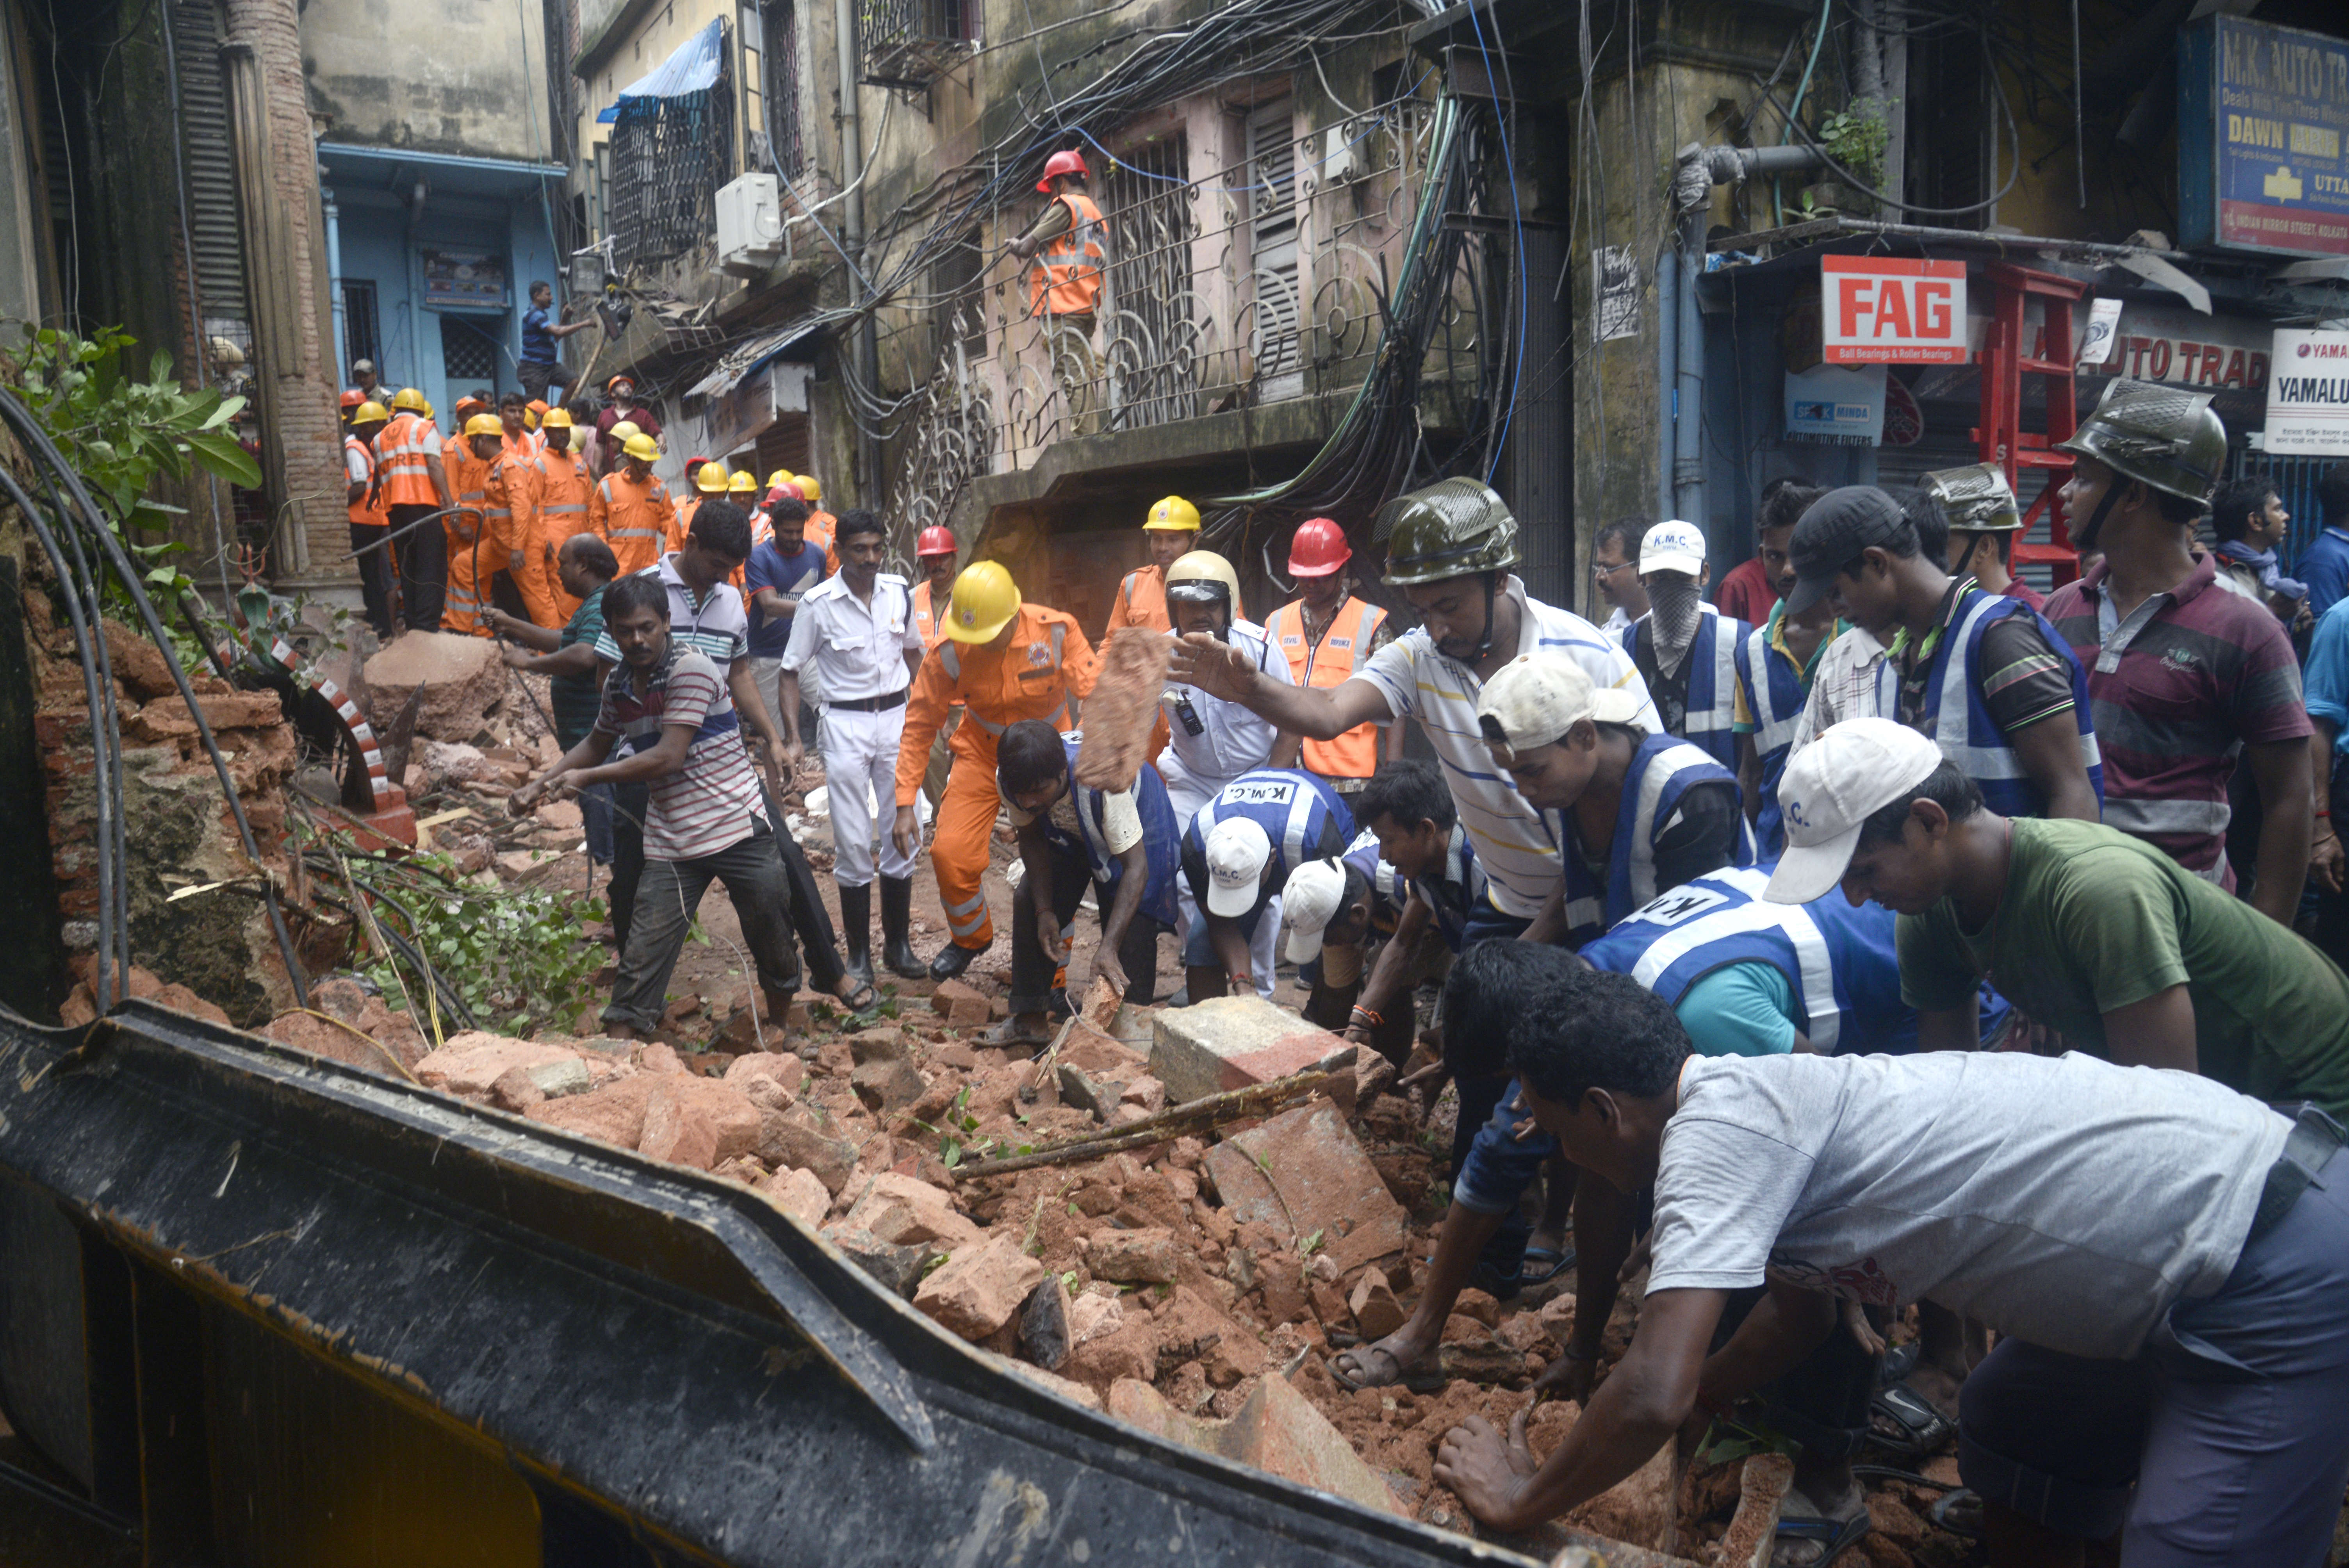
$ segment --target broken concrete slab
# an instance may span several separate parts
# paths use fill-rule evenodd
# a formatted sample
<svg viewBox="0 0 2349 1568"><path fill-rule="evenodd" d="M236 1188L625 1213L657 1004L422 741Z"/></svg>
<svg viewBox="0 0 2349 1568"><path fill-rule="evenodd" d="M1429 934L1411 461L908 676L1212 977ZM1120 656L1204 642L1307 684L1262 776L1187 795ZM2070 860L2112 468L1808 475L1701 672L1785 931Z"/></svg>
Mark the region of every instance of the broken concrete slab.
<svg viewBox="0 0 2349 1568"><path fill-rule="evenodd" d="M504 697L510 680L494 641L464 635L410 631L367 661L363 673L378 717L388 719L421 689L414 727L415 735L448 741L469 741L483 728L483 717Z"/></svg>
<svg viewBox="0 0 2349 1568"><path fill-rule="evenodd" d="M1208 1149L1204 1161L1234 1223L1263 1222L1301 1244L1319 1235L1314 1250L1327 1254L1341 1276L1404 1248L1409 1233L1408 1214L1392 1197L1342 1117L1327 1102L1315 1102L1283 1114Z"/></svg>
<svg viewBox="0 0 2349 1568"><path fill-rule="evenodd" d="M1383 1478L1361 1459L1345 1438L1281 1377L1263 1377L1239 1409L1226 1421L1182 1415L1148 1384L1123 1380L1112 1387L1107 1407L1111 1415L1184 1446L1240 1462L1390 1516L1409 1516Z"/></svg>
<svg viewBox="0 0 2349 1568"><path fill-rule="evenodd" d="M947 1194L924 1181L890 1171L871 1177L843 1220L845 1226L865 1230L881 1241L900 1244L933 1241L951 1250L977 1246L986 1236L981 1228L955 1210Z"/></svg>
<svg viewBox="0 0 2349 1568"><path fill-rule="evenodd" d="M528 1068L563 1061L585 1064L575 1047L510 1038L480 1031L464 1031L450 1037L441 1047L415 1064L414 1074L424 1086L460 1095L485 1095L499 1076L512 1068Z"/></svg>
<svg viewBox="0 0 2349 1568"><path fill-rule="evenodd" d="M951 1253L947 1263L926 1275L916 1292L913 1305L943 1326L967 1339L982 1340L1008 1325L1046 1273L1042 1264L1024 1252L1014 1236L996 1236L979 1244L964 1246Z"/></svg>
<svg viewBox="0 0 2349 1568"><path fill-rule="evenodd" d="M1164 1085L1169 1103L1180 1104L1217 1093L1297 1074L1349 1047L1339 1037L1304 1023L1294 1014L1252 995L1205 999L1186 1008L1163 1010L1155 1017L1149 1070Z"/></svg>
<svg viewBox="0 0 2349 1568"><path fill-rule="evenodd" d="M592 1075L584 1058L574 1057L567 1059L548 1062L523 1069L525 1076L543 1099L555 1099L587 1092L592 1087Z"/></svg>

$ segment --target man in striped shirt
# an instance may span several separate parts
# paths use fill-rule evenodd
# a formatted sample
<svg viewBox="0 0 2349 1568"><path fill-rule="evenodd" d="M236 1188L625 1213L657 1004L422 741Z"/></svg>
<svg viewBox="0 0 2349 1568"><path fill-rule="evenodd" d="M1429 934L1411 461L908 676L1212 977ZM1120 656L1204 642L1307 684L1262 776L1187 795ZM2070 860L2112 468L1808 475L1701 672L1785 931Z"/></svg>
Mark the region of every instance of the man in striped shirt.
<svg viewBox="0 0 2349 1568"><path fill-rule="evenodd" d="M509 809L524 815L550 790L569 796L603 783L646 785L648 803L641 827L645 859L637 917L624 946L611 1002L601 1020L612 1037L626 1039L657 1027L666 1007L666 987L700 900L713 878L723 882L734 906L772 1019L782 1020L801 979L789 924L790 887L723 674L708 655L670 634L667 588L657 578L640 574L620 579L605 591L605 630L622 656L606 681L595 728L548 773L513 794ZM606 760L623 746L627 753L618 761Z"/></svg>

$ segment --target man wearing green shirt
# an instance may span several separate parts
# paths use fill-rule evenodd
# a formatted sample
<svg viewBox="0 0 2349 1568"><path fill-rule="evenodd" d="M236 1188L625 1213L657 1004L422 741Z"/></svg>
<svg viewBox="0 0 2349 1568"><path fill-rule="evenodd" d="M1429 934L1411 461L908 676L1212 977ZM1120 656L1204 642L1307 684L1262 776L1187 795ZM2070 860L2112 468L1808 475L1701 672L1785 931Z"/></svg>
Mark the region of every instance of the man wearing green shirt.
<svg viewBox="0 0 2349 1568"><path fill-rule="evenodd" d="M1975 787L1929 740L1885 719L1847 719L1791 760L1781 790L1789 845L1768 890L1774 902L1807 902L1839 883L1853 903L1870 899L1896 911L1902 999L1918 1009L1923 1049L1972 1049L1977 985L1985 979L2029 1016L2060 1032L2067 1045L2121 1064L2199 1072L2240 1092L2272 1102L2312 1101L2337 1119L2349 1115L2349 978L2305 940L2127 834L2095 823L2052 819L2006 819L1986 810Z"/></svg>

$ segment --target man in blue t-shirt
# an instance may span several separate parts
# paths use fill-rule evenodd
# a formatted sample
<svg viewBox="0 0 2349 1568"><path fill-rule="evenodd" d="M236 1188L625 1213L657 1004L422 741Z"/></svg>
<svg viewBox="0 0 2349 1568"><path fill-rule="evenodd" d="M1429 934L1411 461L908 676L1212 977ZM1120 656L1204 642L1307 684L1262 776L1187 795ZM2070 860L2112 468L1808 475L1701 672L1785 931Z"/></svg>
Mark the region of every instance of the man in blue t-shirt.
<svg viewBox="0 0 2349 1568"><path fill-rule="evenodd" d="M772 538L755 546L746 564L742 586L749 611L748 651L756 685L780 726L783 726L780 678L795 613L802 596L823 582L826 575L826 552L803 536L808 510L804 503L786 497L770 510ZM815 738L823 696L812 665L800 671L802 711L798 728L802 737Z"/></svg>
<svg viewBox="0 0 2349 1568"><path fill-rule="evenodd" d="M530 285L530 306L522 322L522 351L518 363L518 376L526 399L542 399L551 404L562 401L560 390L550 396L549 387L567 388L567 377L560 364L556 345L560 339L586 329L593 322L551 324L548 312L553 304L552 285L542 280Z"/></svg>

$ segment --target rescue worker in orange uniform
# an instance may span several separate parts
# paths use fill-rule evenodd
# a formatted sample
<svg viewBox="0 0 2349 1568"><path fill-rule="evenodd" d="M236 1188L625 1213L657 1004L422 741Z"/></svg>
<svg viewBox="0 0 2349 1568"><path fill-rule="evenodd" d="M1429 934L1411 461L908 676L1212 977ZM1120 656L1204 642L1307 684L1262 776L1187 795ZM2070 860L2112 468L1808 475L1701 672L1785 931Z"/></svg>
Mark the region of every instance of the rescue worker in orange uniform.
<svg viewBox="0 0 2349 1568"><path fill-rule="evenodd" d="M1102 366L1092 346L1103 281L1106 226L1099 208L1086 192L1088 171L1080 152L1069 149L1049 158L1037 190L1052 198L1028 231L1008 243L1010 253L1029 263L1030 317L1041 320L1052 373L1070 404L1070 423L1077 433L1092 433L1097 427Z"/></svg>
<svg viewBox="0 0 2349 1568"><path fill-rule="evenodd" d="M945 634L941 618L951 600L958 548L952 531L940 525L924 529L917 539L916 557L922 579L913 588L914 622L922 643L926 660ZM943 797L950 773L952 738L963 719L959 704L950 708L934 740L921 790L934 810Z"/></svg>
<svg viewBox="0 0 2349 1568"><path fill-rule="evenodd" d="M598 482L590 503L589 529L605 539L619 562L621 576L655 565L664 552L675 512L666 485L650 472L659 452L652 438L638 432L626 438L621 467Z"/></svg>
<svg viewBox="0 0 2349 1568"><path fill-rule="evenodd" d="M723 464L706 460L689 461L685 473L692 485L692 492L678 500L669 528L666 547L668 552L681 550L689 532L692 517L707 499L727 496L730 489L730 477Z"/></svg>
<svg viewBox="0 0 2349 1568"><path fill-rule="evenodd" d="M996 742L1011 723L1039 717L1065 731L1078 727L1081 699L1092 691L1099 661L1076 622L1062 612L1023 601L1010 573L998 562L978 562L965 570L955 582L944 639L924 659L912 685L896 767L895 841L908 855L918 850L921 832L916 802L934 739L953 701L962 700L967 717L951 742L956 759L938 814L932 861L951 938L930 963L930 976L940 981L958 975L992 943L992 927L981 884L999 801L996 781Z"/></svg>
<svg viewBox="0 0 2349 1568"><path fill-rule="evenodd" d="M1291 537L1288 570L1298 584L1299 598L1277 610L1267 623L1266 631L1288 661L1295 686L1332 688L1360 674L1373 652L1392 639L1385 610L1353 595L1346 567L1352 552L1342 530L1332 519L1313 517L1299 524ZM1329 740L1304 739L1301 764L1345 797L1361 790L1381 762L1382 730L1387 760L1402 759L1401 725L1364 724Z"/></svg>
<svg viewBox="0 0 2349 1568"><path fill-rule="evenodd" d="M1195 507L1181 496L1168 496L1152 505L1143 526L1152 562L1124 575L1116 591L1103 639L1124 626L1134 625L1171 632L1172 624L1165 596L1165 570L1196 547L1201 518Z"/></svg>
<svg viewBox="0 0 2349 1568"><path fill-rule="evenodd" d="M458 399L452 408L453 429L442 443L443 460L453 480L460 461L471 454L471 442L463 433L472 418L477 415L494 412L489 403L480 396L470 394Z"/></svg>
<svg viewBox="0 0 2349 1568"><path fill-rule="evenodd" d="M589 504L595 487L585 453L578 449L573 416L566 407L548 408L541 422L543 449L533 461L530 481L543 580L548 585L557 627L566 624L580 604L563 586L557 563L564 541L577 533L592 531L588 519Z"/></svg>
<svg viewBox="0 0 2349 1568"><path fill-rule="evenodd" d="M469 418L461 434L465 446L457 468L458 508L443 520L448 556L447 593L440 630L460 634L490 635L480 611L489 603L489 580L511 563L512 526L502 425L496 415L482 411Z"/></svg>
<svg viewBox="0 0 2349 1568"><path fill-rule="evenodd" d="M818 544L825 551L828 572L836 575L839 570L837 552L833 545L838 518L822 506L822 487L816 477L811 474L798 474L792 479L811 511L803 529L803 537L808 541Z"/></svg>
<svg viewBox="0 0 2349 1568"><path fill-rule="evenodd" d="M381 404L365 400L362 394L345 392L347 422L345 441L347 510L352 550L367 552L357 558L366 617L380 641L388 642L393 634L394 562L388 545L388 520L382 504L379 466L371 443L388 423L389 411Z"/></svg>
<svg viewBox="0 0 2349 1568"><path fill-rule="evenodd" d="M545 418L550 407L542 399L533 399L525 405L524 421L526 428L531 432L537 445L543 451L544 446L543 427Z"/></svg>
<svg viewBox="0 0 2349 1568"><path fill-rule="evenodd" d="M728 499L742 508L751 521L753 550L761 542L771 542L773 537L772 522L761 504L762 499L758 491L755 475L746 471L732 473L728 480ZM743 588L743 569L739 568L731 580L738 590ZM719 464L720 473L725 471Z"/></svg>
<svg viewBox="0 0 2349 1568"><path fill-rule="evenodd" d="M445 597L447 559L444 530L421 520L456 502L430 407L415 387L404 387L393 396L391 418L375 439L382 503L393 531L405 624L412 630L438 631Z"/></svg>

